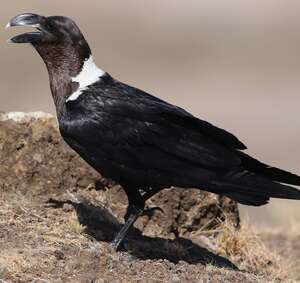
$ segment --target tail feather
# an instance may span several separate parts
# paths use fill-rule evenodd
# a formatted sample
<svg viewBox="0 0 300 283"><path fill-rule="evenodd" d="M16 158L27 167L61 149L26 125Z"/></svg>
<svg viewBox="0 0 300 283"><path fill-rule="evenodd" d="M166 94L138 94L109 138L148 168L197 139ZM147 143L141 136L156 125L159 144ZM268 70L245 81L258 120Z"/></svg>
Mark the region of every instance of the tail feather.
<svg viewBox="0 0 300 283"><path fill-rule="evenodd" d="M246 194L239 193L235 192L231 192L231 193L224 194L228 197L236 201L241 204L255 206L259 206L267 204L269 201L269 197L262 196L258 196Z"/></svg>
<svg viewBox="0 0 300 283"><path fill-rule="evenodd" d="M259 175L267 178L277 182L293 185L300 186L300 177L295 174L291 173L275 167L272 167L259 161L248 155L240 151L239 150L239 155L241 159L243 167L247 170L251 172L253 172Z"/></svg>
<svg viewBox="0 0 300 283"><path fill-rule="evenodd" d="M248 171L241 172L233 172L214 182L212 184L214 187L214 191L227 196L243 204L259 206L267 203L270 198L274 198L291 199L300 200L300 190L288 185L278 183Z"/></svg>

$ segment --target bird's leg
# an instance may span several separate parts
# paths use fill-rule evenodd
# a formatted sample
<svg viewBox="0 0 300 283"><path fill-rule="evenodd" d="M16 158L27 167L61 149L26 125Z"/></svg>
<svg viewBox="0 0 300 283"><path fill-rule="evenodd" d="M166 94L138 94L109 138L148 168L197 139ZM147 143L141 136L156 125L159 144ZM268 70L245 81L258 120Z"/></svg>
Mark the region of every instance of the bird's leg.
<svg viewBox="0 0 300 283"><path fill-rule="evenodd" d="M153 215L154 211L159 210L163 212L162 208L156 207L149 208L145 210L144 208L145 204L145 201L152 196L155 192L149 191L142 195L140 194L136 194L134 195L128 194L128 202L129 202L126 213L124 217L125 221L125 223L112 242L111 245L117 250L120 244L126 236L131 226L132 226L139 216L146 215L147 215L151 217Z"/></svg>
<svg viewBox="0 0 300 283"><path fill-rule="evenodd" d="M130 227L132 226L139 216L143 214L144 209L144 205L136 205L129 202L129 203L125 217L125 223L122 228L118 233L111 244L116 251L118 248L118 247L123 240L127 234Z"/></svg>

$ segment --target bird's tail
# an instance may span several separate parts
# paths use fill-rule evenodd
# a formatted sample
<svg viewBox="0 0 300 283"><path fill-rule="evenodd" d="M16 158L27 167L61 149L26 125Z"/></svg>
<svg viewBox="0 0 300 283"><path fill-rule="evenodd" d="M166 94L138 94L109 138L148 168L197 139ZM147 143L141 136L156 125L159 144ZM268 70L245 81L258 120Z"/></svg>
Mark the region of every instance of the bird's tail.
<svg viewBox="0 0 300 283"><path fill-rule="evenodd" d="M268 203L269 198L276 198L300 200L300 190L288 185L300 185L300 177L296 175L277 168L271 167L243 153L241 153L242 164L246 171L231 172L213 183L217 191L233 199L242 204L258 206Z"/></svg>
<svg viewBox="0 0 300 283"><path fill-rule="evenodd" d="M239 151L238 153L239 153L242 163L243 167L244 168L249 171L261 176L277 182L293 185L300 186L300 177L295 174L291 173L275 167L270 166L259 161L244 153Z"/></svg>

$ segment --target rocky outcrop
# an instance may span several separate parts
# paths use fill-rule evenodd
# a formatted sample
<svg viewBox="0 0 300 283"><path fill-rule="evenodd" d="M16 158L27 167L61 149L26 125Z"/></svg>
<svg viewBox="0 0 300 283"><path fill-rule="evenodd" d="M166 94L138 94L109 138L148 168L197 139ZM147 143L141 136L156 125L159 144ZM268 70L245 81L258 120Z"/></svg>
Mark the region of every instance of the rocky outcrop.
<svg viewBox="0 0 300 283"><path fill-rule="evenodd" d="M0 113L0 189L5 192L10 191L37 197L46 202L49 197L54 198L66 196L66 191L73 195L83 197L106 207L118 217L122 216L126 208L126 197L120 186L106 179L88 165L72 150L64 143L58 132L56 121L51 115L39 112L31 113L15 113ZM158 235L162 237L173 238L177 235L188 236L192 233L202 230L214 229L218 222L230 217L235 224L239 226L239 217L236 203L224 197L192 189L169 188L152 197L147 203L148 206L159 206L164 212L156 211L152 217L142 217L135 225L148 235Z"/></svg>

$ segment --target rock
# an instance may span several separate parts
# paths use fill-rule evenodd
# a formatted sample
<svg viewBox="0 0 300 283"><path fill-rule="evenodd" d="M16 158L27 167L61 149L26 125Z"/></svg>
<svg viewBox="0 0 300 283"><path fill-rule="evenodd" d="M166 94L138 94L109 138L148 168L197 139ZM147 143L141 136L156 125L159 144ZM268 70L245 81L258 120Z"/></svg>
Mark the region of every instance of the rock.
<svg viewBox="0 0 300 283"><path fill-rule="evenodd" d="M60 137L55 119L50 115L39 112L27 113L13 112L15 113L0 113L0 188L4 191L17 192L35 197L40 197L46 202L49 194L55 197L62 196L68 191L72 192L90 199L109 208L115 215L122 217L126 208L126 197L120 186L104 178L83 161L75 152L68 147ZM238 226L239 218L237 204L229 199L195 189L170 188L162 191L153 197L147 202L148 206L158 206L165 212L156 211L151 218L144 216L138 220L136 226L143 230L145 234L170 238L180 235L187 236L194 231L213 229L221 221L228 217Z"/></svg>
<svg viewBox="0 0 300 283"><path fill-rule="evenodd" d="M162 235L174 238L177 234L188 237L192 233L201 230L210 231L216 228L221 223L219 222L229 218L238 228L239 224L239 215L237 205L235 202L227 198L196 189L171 188L160 192L151 199L152 205L161 207L163 209L164 213L159 212L147 222L144 228L144 232L149 235L152 234L157 236Z"/></svg>

